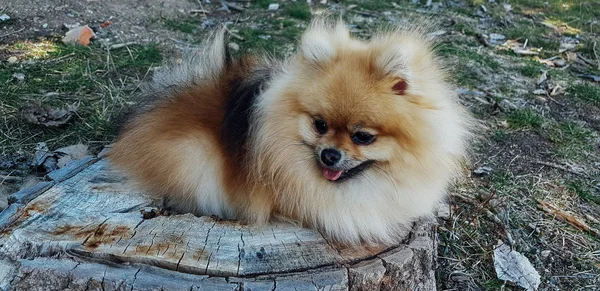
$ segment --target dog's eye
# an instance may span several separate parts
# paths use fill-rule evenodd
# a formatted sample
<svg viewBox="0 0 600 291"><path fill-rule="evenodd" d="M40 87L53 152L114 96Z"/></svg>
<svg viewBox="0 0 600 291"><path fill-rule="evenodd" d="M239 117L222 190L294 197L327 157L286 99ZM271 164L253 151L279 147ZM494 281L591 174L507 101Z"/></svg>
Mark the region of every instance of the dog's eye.
<svg viewBox="0 0 600 291"><path fill-rule="evenodd" d="M327 125L325 121L321 119L316 119L314 122L315 129L321 134L325 134L326 133L328 129Z"/></svg>
<svg viewBox="0 0 600 291"><path fill-rule="evenodd" d="M352 141L356 144L361 145L367 145L373 143L375 140L375 136L369 133L361 131L357 131L352 137Z"/></svg>

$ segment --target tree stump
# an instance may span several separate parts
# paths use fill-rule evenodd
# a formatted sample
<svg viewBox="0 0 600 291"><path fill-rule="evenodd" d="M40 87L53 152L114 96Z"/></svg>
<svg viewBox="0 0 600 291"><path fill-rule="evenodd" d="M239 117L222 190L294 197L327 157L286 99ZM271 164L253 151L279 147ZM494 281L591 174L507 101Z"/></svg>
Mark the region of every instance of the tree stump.
<svg viewBox="0 0 600 291"><path fill-rule="evenodd" d="M153 211L141 213L161 204L158 200L141 192L125 179L121 173L109 167L106 159L89 157L49 174L48 181L14 194L9 198L10 206L0 214L0 289L5 290L298 290L435 290L434 266L435 262L435 218L422 219L416 223L403 244L391 247L350 247L332 243L316 232L282 223L259 227L186 214L152 217Z"/></svg>

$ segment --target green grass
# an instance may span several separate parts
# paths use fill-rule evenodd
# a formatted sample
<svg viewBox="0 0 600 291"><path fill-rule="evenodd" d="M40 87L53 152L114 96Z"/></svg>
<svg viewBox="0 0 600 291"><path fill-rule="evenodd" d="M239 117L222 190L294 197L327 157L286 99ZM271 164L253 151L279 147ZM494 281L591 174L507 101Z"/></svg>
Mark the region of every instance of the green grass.
<svg viewBox="0 0 600 291"><path fill-rule="evenodd" d="M346 5L350 5L352 4L357 5L357 7L362 9L371 11L380 12L393 8L393 6L390 1L382 0L361 0L357 1L343 1Z"/></svg>
<svg viewBox="0 0 600 291"><path fill-rule="evenodd" d="M256 0L251 2L251 7L256 8L267 9L269 5L273 3L277 3L279 1L273 0Z"/></svg>
<svg viewBox="0 0 600 291"><path fill-rule="evenodd" d="M242 50L257 51L264 51L279 56L284 56L286 52L281 51L285 44L292 44L296 42L302 33L302 29L298 24L298 20L293 21L286 19L268 19L262 24L260 29L255 29L247 27L240 28L239 33L246 40L240 43Z"/></svg>
<svg viewBox="0 0 600 291"><path fill-rule="evenodd" d="M465 60L470 61L494 70L501 68L501 64L493 58L486 55L475 52L469 49L457 47L450 44L445 43L445 44L438 45L435 49L438 54L442 56L455 56Z"/></svg>
<svg viewBox="0 0 600 291"><path fill-rule="evenodd" d="M504 130L501 129L497 130L496 130L492 133L491 138L494 141L500 143L504 143L508 137L508 133Z"/></svg>
<svg viewBox="0 0 600 291"><path fill-rule="evenodd" d="M544 52L552 53L558 50L560 46L560 42L552 29L537 23L527 20L523 20L516 23L500 32L510 39L520 39L523 43L526 39L528 43L528 47L542 48L542 56L547 54Z"/></svg>
<svg viewBox="0 0 600 291"><path fill-rule="evenodd" d="M588 32L598 33L600 29L597 25L589 25L589 22L600 18L600 2L596 1L582 0L560 1L562 0L515 0L511 2L516 12L542 16L540 17L556 19L568 24L573 27Z"/></svg>
<svg viewBox="0 0 600 291"><path fill-rule="evenodd" d="M567 90L567 92L576 98L583 100L595 105L600 105L600 86L591 84L584 83L581 83L570 86Z"/></svg>
<svg viewBox="0 0 600 291"><path fill-rule="evenodd" d="M524 66L521 67L520 66L518 70L523 76L533 78L538 76L541 74L541 70L545 67L543 65L537 62L531 61L526 63Z"/></svg>
<svg viewBox="0 0 600 291"><path fill-rule="evenodd" d="M506 115L507 121L509 124L511 129L528 129L532 128L535 129L540 128L543 122L543 118L535 110L529 109L520 109L511 112Z"/></svg>
<svg viewBox="0 0 600 291"><path fill-rule="evenodd" d="M583 183L579 181L572 181L566 184L567 188L576 194L577 194L577 196L586 201L598 204L600 204L600 195L596 194L594 194L592 189L591 189Z"/></svg>
<svg viewBox="0 0 600 291"><path fill-rule="evenodd" d="M199 34L201 30L199 25L201 20L192 18L186 18L184 19L164 19L163 22L166 27L173 30L182 32L190 34Z"/></svg>
<svg viewBox="0 0 600 291"><path fill-rule="evenodd" d="M12 64L0 63L0 82L3 96L0 102L0 114L5 118L0 129L4 133L0 138L0 153L21 149L28 151L36 142L45 141L51 149L57 147L82 142L90 142L106 143L114 137L115 129L111 119L124 108L128 99L144 77L149 73L149 68L160 64L162 56L156 45L141 46L135 45L124 48L113 50L108 54L106 50L98 47L68 46L58 43L49 42L41 46L24 43L13 45L22 49L37 48L38 52L24 51L18 58L33 60L32 64ZM29 100L38 100L47 105L61 107L75 103L80 106L74 119L69 124L56 128L52 128L27 123L21 119L20 110ZM26 80L19 82L13 79L13 73L23 73ZM43 53L39 47L46 47Z"/></svg>
<svg viewBox="0 0 600 291"><path fill-rule="evenodd" d="M283 8L286 15L296 19L307 21L310 20L311 16L310 10L308 5L306 2L302 1L298 1L296 2L292 2L286 3L286 4Z"/></svg>
<svg viewBox="0 0 600 291"><path fill-rule="evenodd" d="M572 122L564 121L559 122L550 122L541 130L541 134L557 145L555 152L561 157L573 159L580 159L586 157L586 153L590 152L594 150L594 140L593 142L594 135L592 131Z"/></svg>
<svg viewBox="0 0 600 291"><path fill-rule="evenodd" d="M454 27L455 30L460 32L466 35L471 36L476 36L477 32L476 31L472 26L472 25L465 23L457 23Z"/></svg>
<svg viewBox="0 0 600 291"><path fill-rule="evenodd" d="M485 81L483 76L473 69L475 67L485 67L493 71L497 71L502 67L500 63L491 57L473 51L469 48L458 47L451 43L441 43L435 47L435 52L440 56L447 58L454 59L458 58L455 66L451 68L453 78L459 85L469 87L475 87Z"/></svg>

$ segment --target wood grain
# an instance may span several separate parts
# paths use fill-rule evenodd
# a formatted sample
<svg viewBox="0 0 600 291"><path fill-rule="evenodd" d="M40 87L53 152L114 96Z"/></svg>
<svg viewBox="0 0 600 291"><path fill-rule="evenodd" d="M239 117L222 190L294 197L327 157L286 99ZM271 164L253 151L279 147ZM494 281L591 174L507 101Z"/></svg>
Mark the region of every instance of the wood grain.
<svg viewBox="0 0 600 291"><path fill-rule="evenodd" d="M163 216L145 219L139 210L160 206L161 202L140 191L117 171L110 168L105 159L88 159L51 177L50 181L28 192L17 193L11 197L11 206L0 215L0 288L19 290L95 290L144 290L161 288L165 290L291 290L325 289L330 290L434 290L435 219L423 219L416 223L405 244L392 247L350 247L329 242L317 232L282 223L276 223L262 227L244 225L237 222L216 220L210 217L196 217L190 214Z"/></svg>

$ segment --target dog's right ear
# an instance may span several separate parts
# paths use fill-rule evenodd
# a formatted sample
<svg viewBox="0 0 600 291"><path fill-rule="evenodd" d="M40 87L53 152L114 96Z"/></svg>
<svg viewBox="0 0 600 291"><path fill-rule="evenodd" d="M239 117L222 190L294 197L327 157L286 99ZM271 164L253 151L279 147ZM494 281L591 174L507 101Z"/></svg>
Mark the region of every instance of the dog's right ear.
<svg viewBox="0 0 600 291"><path fill-rule="evenodd" d="M313 21L307 31L302 35L299 50L304 61L314 64L324 63L334 58L336 54L336 47L345 41L350 38L349 32L342 21L334 22L328 21L324 18L318 18Z"/></svg>

